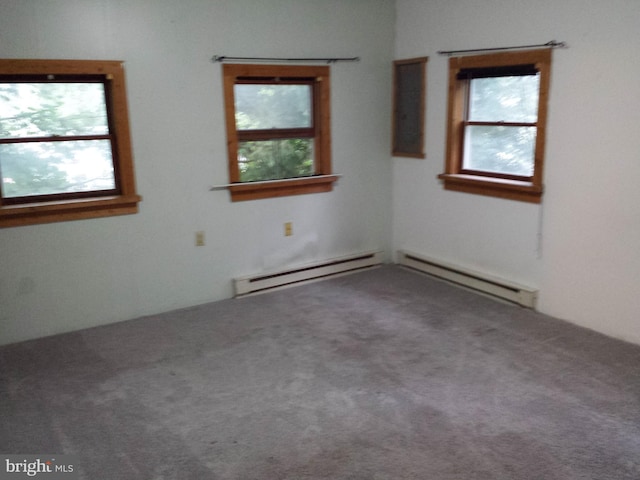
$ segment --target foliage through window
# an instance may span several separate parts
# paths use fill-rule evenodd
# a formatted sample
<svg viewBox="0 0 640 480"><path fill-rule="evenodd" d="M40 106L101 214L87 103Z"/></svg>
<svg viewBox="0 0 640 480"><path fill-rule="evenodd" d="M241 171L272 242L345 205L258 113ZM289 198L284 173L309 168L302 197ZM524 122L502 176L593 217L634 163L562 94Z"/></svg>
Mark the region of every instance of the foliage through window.
<svg viewBox="0 0 640 480"><path fill-rule="evenodd" d="M8 226L130 213L137 211L137 203L140 199L135 192L124 87L124 75L121 62L1 60L0 65L0 225Z"/></svg>
<svg viewBox="0 0 640 480"><path fill-rule="evenodd" d="M542 177L550 60L550 50L514 52L469 57L451 58L450 65L448 136L446 172L439 177L445 181L445 188L539 203L542 192Z"/></svg>
<svg viewBox="0 0 640 480"><path fill-rule="evenodd" d="M73 197L79 193L90 192L92 196L99 192L111 194L116 190L116 186L105 100L104 81L98 80L93 84L88 78L72 82L70 78L63 78L64 83L54 83L48 78L43 84L33 81L26 83L0 83L0 170L2 174L2 190L5 203L25 203L42 199L51 195Z"/></svg>
<svg viewBox="0 0 640 480"><path fill-rule="evenodd" d="M236 130L239 138L238 157L241 182L271 180L313 175L313 147L314 129L312 111L312 84L307 83L299 84L248 84L243 83L234 85Z"/></svg>
<svg viewBox="0 0 640 480"><path fill-rule="evenodd" d="M330 190L335 177L331 175L329 117L329 67L253 65L223 65L224 75L230 182L234 185L230 188L233 201Z"/></svg>

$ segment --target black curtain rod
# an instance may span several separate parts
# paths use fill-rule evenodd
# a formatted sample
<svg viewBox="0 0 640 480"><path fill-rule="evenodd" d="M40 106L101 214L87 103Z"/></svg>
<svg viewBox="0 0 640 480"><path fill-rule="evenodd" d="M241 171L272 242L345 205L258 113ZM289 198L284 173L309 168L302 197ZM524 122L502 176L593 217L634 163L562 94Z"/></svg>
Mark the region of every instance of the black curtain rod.
<svg viewBox="0 0 640 480"><path fill-rule="evenodd" d="M355 62L360 61L360 57L338 58L281 58L259 57L235 57L220 55L215 55L212 59L213 62L237 61L241 62L246 61L271 62L325 62L329 64L339 62Z"/></svg>
<svg viewBox="0 0 640 480"><path fill-rule="evenodd" d="M473 53L495 51L515 50L516 49L548 48L567 48L567 44L564 42L558 42L553 40L544 44L530 45L516 46L504 47L488 48L472 49L462 50L440 51L436 52L441 55L446 55L450 56L458 54Z"/></svg>

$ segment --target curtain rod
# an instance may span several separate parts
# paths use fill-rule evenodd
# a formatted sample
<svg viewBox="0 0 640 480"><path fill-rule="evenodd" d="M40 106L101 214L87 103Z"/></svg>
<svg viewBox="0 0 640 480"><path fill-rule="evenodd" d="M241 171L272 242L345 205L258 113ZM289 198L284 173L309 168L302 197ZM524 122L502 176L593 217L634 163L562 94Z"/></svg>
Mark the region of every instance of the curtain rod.
<svg viewBox="0 0 640 480"><path fill-rule="evenodd" d="M497 51L501 51L519 49L526 49L547 47L548 48L569 48L565 42L559 42L552 40L544 44L531 45L515 46L504 47L488 48L472 49L462 50L440 51L436 52L440 55L447 55L449 56L457 54L474 53L480 52Z"/></svg>
<svg viewBox="0 0 640 480"><path fill-rule="evenodd" d="M220 55L216 55L212 58L212 62L239 61L239 62L248 61L273 62L325 62L329 64L339 62L356 62L360 61L360 57L336 58L281 58L259 57L235 57Z"/></svg>

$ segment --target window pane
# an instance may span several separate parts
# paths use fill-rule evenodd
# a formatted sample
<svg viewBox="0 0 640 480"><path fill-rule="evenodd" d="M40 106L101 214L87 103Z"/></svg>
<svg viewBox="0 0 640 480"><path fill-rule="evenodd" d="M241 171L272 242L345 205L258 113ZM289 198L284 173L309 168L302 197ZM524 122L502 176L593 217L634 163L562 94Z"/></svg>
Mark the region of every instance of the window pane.
<svg viewBox="0 0 640 480"><path fill-rule="evenodd" d="M99 135L108 133L108 126L103 83L0 83L0 138L11 138L45 136Z"/></svg>
<svg viewBox="0 0 640 480"><path fill-rule="evenodd" d="M234 86L236 128L240 130L298 128L308 128L312 126L311 120L312 116L311 85L242 84L238 84Z"/></svg>
<svg viewBox="0 0 640 480"><path fill-rule="evenodd" d="M474 170L529 177L533 175L535 142L536 136L536 127L481 126L467 126L465 130L465 143L463 165L463 169Z"/></svg>
<svg viewBox="0 0 640 480"><path fill-rule="evenodd" d="M539 90L539 75L527 75L523 76L514 76L471 79L471 88L469 121L480 121L531 122L536 122Z"/></svg>
<svg viewBox="0 0 640 480"><path fill-rule="evenodd" d="M254 141L240 142L238 152L238 160L241 182L290 178L313 175L313 139L305 138L288 139L261 141Z"/></svg>
<svg viewBox="0 0 640 480"><path fill-rule="evenodd" d="M43 142L4 144L0 145L0 171L2 178L2 190L4 198L38 195L81 192L116 189L111 152L111 146L109 140L91 140L89 141Z"/></svg>

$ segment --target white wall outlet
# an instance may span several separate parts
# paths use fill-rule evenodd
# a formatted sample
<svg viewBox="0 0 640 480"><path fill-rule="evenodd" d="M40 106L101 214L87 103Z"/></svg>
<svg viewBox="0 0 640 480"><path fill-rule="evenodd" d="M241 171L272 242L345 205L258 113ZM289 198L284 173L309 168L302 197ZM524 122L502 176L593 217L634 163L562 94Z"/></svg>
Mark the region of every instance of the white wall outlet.
<svg viewBox="0 0 640 480"><path fill-rule="evenodd" d="M203 231L198 231L196 232L195 245L198 246L204 246L205 244L205 232Z"/></svg>

